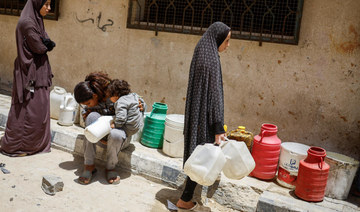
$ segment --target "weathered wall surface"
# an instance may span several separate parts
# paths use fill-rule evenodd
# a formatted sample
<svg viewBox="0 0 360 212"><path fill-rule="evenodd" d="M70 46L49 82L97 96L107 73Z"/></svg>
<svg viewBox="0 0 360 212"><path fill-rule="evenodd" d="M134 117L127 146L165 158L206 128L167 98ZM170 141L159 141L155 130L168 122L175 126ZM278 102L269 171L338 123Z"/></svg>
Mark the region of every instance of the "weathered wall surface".
<svg viewBox="0 0 360 212"><path fill-rule="evenodd" d="M260 47L257 42L238 40L231 40L230 48L221 55L225 95L225 121L231 130L239 125L245 125L247 129L258 134L262 123L266 122L278 125L280 138L284 141L292 141L324 147L327 151L335 151L360 159L360 88L359 84L360 74L360 1L354 0L343 1L339 0L327 1L314 0L305 1L301 26L299 46L265 43ZM184 108L189 67L195 45L200 38L199 36L159 32L158 37L151 31L135 30L126 28L128 0L113 1L107 0L81 0L77 1L61 0L60 5L60 17L58 21L45 20L46 31L58 45L49 55L55 77L53 83L71 91L77 82L83 80L86 74L93 71L106 71L111 77L129 80L133 90L143 96L149 105L158 100L168 104L170 113L184 113ZM11 86L13 65L16 55L15 36L14 31L19 17L0 15L0 81L3 86ZM113 26L107 26L109 18L113 21Z"/></svg>

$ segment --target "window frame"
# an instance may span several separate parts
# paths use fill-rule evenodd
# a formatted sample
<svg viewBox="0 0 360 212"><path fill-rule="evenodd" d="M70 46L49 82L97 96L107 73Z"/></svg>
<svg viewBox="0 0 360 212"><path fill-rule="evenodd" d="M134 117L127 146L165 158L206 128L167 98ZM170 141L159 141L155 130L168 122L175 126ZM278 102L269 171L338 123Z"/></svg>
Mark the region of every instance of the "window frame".
<svg viewBox="0 0 360 212"><path fill-rule="evenodd" d="M147 1L145 0L129 0L127 23L127 28L131 29L135 29L155 31L155 36L160 32L168 32L186 34L202 35L206 30L208 28L202 27L204 26L198 27L182 25L177 25L165 23L156 23L147 21L145 17L146 11L144 10L149 10L150 7L144 6L144 9L142 9L140 4L146 5ZM284 35L284 31L282 31L282 34L266 33L262 33L263 26L262 26L256 30L261 29L261 33L255 33L250 31L253 29L257 29L252 26L249 28L252 28L248 31L232 30L232 38L235 39L258 41L260 46L262 45L262 42L266 42L295 45L298 45L299 41L300 29L303 12L303 8L304 0L297 0L294 4L298 4L297 5L296 11L289 8L288 15L280 18L285 18L284 25L287 17L291 14L295 15L294 21L290 23L294 28L289 28L288 30L292 29L293 31L292 35L288 36ZM150 6L155 2L161 0L148 0ZM289 3L289 0L286 1L287 7ZM169 6L173 0L169 0ZM157 14L154 13L156 17L157 21ZM193 2L192 0L188 1L186 2ZM142 17L144 21L140 20ZM137 8L133 5L136 4ZM204 2L210 2L209 0ZM283 19L278 20L283 21ZM223 22L227 24L224 20ZM166 16L164 19L166 20ZM230 27L232 26L228 24ZM165 12L162 13L166 14Z"/></svg>

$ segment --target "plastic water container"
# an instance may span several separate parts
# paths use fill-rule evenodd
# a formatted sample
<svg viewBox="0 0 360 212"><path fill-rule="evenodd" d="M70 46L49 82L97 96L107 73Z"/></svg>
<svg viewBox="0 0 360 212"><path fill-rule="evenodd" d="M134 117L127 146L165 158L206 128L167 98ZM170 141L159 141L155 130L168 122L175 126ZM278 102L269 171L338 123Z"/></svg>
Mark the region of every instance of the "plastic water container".
<svg viewBox="0 0 360 212"><path fill-rule="evenodd" d="M201 185L208 186L212 185L218 177L225 164L226 160L224 155L220 147L209 143L202 145L198 145L190 156L187 160L184 166L184 171L190 178L192 180L196 182Z"/></svg>
<svg viewBox="0 0 360 212"><path fill-rule="evenodd" d="M150 114L150 115L145 117L143 130L141 140L140 142L145 146L153 148L162 148L163 144L163 140L165 125L166 113L168 108L166 104L162 103L155 102L152 106L153 108Z"/></svg>
<svg viewBox="0 0 360 212"><path fill-rule="evenodd" d="M111 129L110 124L110 123L113 119L113 117L111 116L102 116L93 123L85 128L84 133L85 137L92 143L96 143L100 140L105 136L109 134Z"/></svg>
<svg viewBox="0 0 360 212"><path fill-rule="evenodd" d="M60 106L60 110L58 124L61 125L65 126L69 126L73 125L76 116L78 111L78 105L75 100L73 96L69 93L68 92L65 96L64 94L63 100Z"/></svg>
<svg viewBox="0 0 360 212"><path fill-rule="evenodd" d="M314 202L322 201L324 197L330 167L324 160L326 156L326 150L320 147L310 147L308 151L308 155L305 159L300 161L299 169L297 178L295 184L296 186L295 191L295 195L300 198L307 201Z"/></svg>
<svg viewBox="0 0 360 212"><path fill-rule="evenodd" d="M277 125L264 123L262 124L260 133L254 137L254 140L252 150L252 155L254 159L256 164L255 168L250 175L259 179L268 180L273 179L276 175L280 152L281 146L281 141L277 135L278 129Z"/></svg>
<svg viewBox="0 0 360 212"><path fill-rule="evenodd" d="M166 116L165 121L165 129L164 134L163 149L162 149L164 153L172 157L178 158L183 157L184 149L184 137L183 133L184 123L184 115L176 114L171 114Z"/></svg>
<svg viewBox="0 0 360 212"><path fill-rule="evenodd" d="M61 87L57 86L54 86L53 90L50 93L50 117L54 119L59 119L60 111L60 105L62 104L64 96L67 94L65 89Z"/></svg>
<svg viewBox="0 0 360 212"><path fill-rule="evenodd" d="M280 158L279 161L279 169L278 171L277 182L281 185L288 188L295 188L295 187L294 183L298 174L299 165L300 161L306 158L308 149L310 148L310 146L299 143L293 142L285 142L281 144Z"/></svg>
<svg viewBox="0 0 360 212"><path fill-rule="evenodd" d="M329 174L325 191L325 196L333 198L342 200L347 199L349 192L357 170L359 166L359 161L347 156L338 153L332 152L327 152L327 156L326 156L325 160L330 166Z"/></svg>
<svg viewBox="0 0 360 212"><path fill-rule="evenodd" d="M255 166L255 162L251 154L248 149L247 145L243 142L239 142L235 140L229 140L224 142L221 146L226 159L226 162L222 170L226 177L237 180L241 179L246 176L248 175L254 170Z"/></svg>
<svg viewBox="0 0 360 212"><path fill-rule="evenodd" d="M252 132L246 131L244 126L238 126L238 128L227 133L227 138L234 140L239 141L245 142L249 151L251 151L252 146L254 137Z"/></svg>

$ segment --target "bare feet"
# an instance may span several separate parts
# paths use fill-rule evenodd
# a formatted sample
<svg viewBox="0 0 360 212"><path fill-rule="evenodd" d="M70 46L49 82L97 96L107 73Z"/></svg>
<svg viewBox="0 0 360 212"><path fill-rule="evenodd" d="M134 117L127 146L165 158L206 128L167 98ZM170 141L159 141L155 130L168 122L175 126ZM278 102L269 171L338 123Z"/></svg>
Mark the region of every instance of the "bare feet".
<svg viewBox="0 0 360 212"><path fill-rule="evenodd" d="M178 208L187 209L193 208L195 205L195 203L191 201L186 202L181 199L179 199L177 203L176 204L176 205Z"/></svg>

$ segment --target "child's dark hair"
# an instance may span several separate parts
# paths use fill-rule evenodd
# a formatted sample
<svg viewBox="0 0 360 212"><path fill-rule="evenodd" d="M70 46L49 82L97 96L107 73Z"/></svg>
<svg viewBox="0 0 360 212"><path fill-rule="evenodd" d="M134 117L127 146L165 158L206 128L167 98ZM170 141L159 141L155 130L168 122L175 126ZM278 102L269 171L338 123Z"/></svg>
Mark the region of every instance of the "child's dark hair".
<svg viewBox="0 0 360 212"><path fill-rule="evenodd" d="M102 72L94 72L86 76L85 81L86 82L82 82L78 83L74 89L74 95L75 99L78 103L82 103L89 100L93 97L93 93L98 95L99 102L100 101L106 96L106 92L111 81L107 74Z"/></svg>
<svg viewBox="0 0 360 212"><path fill-rule="evenodd" d="M113 79L108 87L109 92L110 96L116 96L121 97L121 96L129 94L131 92L129 83L127 81L123 80Z"/></svg>

